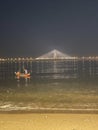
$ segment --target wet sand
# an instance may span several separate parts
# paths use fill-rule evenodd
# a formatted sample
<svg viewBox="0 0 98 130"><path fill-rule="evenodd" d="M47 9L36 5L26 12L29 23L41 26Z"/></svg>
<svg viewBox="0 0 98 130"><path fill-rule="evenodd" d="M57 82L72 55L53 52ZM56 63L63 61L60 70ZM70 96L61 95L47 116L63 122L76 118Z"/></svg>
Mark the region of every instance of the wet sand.
<svg viewBox="0 0 98 130"><path fill-rule="evenodd" d="M0 130L98 130L98 114L50 114L46 113L48 114L0 114Z"/></svg>

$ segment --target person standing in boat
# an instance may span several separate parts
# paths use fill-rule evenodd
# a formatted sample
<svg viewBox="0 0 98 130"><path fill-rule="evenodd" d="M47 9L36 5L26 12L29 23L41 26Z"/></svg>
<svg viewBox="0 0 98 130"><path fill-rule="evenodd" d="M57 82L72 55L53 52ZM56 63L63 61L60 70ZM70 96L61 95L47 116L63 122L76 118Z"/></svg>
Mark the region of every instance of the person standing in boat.
<svg viewBox="0 0 98 130"><path fill-rule="evenodd" d="M27 74L28 73L27 69L24 69L24 73Z"/></svg>

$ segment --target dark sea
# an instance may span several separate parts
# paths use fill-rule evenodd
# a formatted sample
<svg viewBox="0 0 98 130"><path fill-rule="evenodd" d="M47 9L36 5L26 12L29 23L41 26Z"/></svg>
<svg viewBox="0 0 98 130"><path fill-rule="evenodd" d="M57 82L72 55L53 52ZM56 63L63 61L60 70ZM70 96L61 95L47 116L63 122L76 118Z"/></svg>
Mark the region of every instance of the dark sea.
<svg viewBox="0 0 98 130"><path fill-rule="evenodd" d="M35 60L31 61L1 61L0 64L0 111L3 112L20 111L33 112L37 112L41 111L46 112L46 111L57 112L62 112L70 111L72 112L77 111L94 112L98 112L98 61L94 61L85 60L87 61L75 60L39 60L33 61ZM31 74L29 78L27 77L17 77L14 73L19 71L24 74L24 69L27 69L29 74Z"/></svg>

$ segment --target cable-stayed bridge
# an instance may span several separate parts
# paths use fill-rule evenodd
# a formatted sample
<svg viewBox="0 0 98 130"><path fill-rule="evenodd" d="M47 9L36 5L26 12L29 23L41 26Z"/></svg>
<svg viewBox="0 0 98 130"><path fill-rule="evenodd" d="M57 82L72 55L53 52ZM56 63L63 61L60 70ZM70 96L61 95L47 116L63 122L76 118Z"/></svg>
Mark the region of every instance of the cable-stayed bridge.
<svg viewBox="0 0 98 130"><path fill-rule="evenodd" d="M55 49L43 55L36 58L36 60L40 60L49 59L55 59L53 60L58 59L72 59L72 57L67 54L61 52Z"/></svg>

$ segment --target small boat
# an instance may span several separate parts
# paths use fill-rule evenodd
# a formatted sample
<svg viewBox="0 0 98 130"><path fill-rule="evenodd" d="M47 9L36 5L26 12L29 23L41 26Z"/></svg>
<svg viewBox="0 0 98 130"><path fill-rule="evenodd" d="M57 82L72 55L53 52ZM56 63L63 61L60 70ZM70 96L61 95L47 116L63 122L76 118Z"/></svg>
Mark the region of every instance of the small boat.
<svg viewBox="0 0 98 130"><path fill-rule="evenodd" d="M15 72L16 77L18 78L22 77L23 78L30 78L30 73L25 73Z"/></svg>

